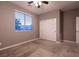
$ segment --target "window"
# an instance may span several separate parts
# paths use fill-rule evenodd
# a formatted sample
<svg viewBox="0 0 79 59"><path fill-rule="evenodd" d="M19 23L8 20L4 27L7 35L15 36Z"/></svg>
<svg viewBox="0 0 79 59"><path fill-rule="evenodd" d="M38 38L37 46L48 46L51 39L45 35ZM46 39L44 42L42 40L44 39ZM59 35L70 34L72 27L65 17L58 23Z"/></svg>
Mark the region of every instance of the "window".
<svg viewBox="0 0 79 59"><path fill-rule="evenodd" d="M24 31L28 30L32 30L32 19L31 15L26 14L22 12L16 11L15 14L15 20L16 18L15 23L15 30L23 31L26 30Z"/></svg>

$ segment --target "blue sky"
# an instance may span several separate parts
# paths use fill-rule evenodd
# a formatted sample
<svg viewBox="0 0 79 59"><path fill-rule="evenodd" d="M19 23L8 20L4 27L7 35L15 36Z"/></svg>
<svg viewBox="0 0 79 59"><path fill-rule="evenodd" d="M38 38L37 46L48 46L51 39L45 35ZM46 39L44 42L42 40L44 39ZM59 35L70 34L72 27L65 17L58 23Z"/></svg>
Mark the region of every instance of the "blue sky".
<svg viewBox="0 0 79 59"><path fill-rule="evenodd" d="M19 12L16 12L15 15L16 19L20 20L21 24L24 25L24 14ZM32 23L32 17L27 15L25 16L26 22L25 20L25 25L31 25Z"/></svg>

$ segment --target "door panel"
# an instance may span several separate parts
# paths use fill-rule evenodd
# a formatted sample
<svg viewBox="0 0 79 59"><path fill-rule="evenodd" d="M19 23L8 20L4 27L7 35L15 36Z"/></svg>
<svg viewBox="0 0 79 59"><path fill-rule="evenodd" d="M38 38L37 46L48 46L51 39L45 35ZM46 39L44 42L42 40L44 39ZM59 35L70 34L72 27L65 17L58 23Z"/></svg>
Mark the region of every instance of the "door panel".
<svg viewBox="0 0 79 59"><path fill-rule="evenodd" d="M79 43L79 32L76 32L76 43Z"/></svg>
<svg viewBox="0 0 79 59"><path fill-rule="evenodd" d="M76 43L79 43L79 17L76 17Z"/></svg>
<svg viewBox="0 0 79 59"><path fill-rule="evenodd" d="M41 20L40 23L40 38L49 40L56 41L56 18L52 18L54 19Z"/></svg>

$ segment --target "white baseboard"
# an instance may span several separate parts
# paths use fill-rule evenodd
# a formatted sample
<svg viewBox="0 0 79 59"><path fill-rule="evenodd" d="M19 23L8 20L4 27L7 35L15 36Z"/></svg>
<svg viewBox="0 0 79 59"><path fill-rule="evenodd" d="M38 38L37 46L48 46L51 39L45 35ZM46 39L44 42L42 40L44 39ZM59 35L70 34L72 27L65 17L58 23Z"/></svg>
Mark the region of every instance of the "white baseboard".
<svg viewBox="0 0 79 59"><path fill-rule="evenodd" d="M62 43L60 41L56 41L56 43Z"/></svg>
<svg viewBox="0 0 79 59"><path fill-rule="evenodd" d="M62 43L59 41L51 40L45 39L44 40L52 41L58 43ZM38 38L41 39L43 38Z"/></svg>
<svg viewBox="0 0 79 59"><path fill-rule="evenodd" d="M22 44L27 43L38 39L40 38L36 38L34 39L22 42L15 44L5 47L0 49L0 51L10 48L22 45Z"/></svg>
<svg viewBox="0 0 79 59"><path fill-rule="evenodd" d="M64 42L75 43L77 42L66 40L64 40Z"/></svg>

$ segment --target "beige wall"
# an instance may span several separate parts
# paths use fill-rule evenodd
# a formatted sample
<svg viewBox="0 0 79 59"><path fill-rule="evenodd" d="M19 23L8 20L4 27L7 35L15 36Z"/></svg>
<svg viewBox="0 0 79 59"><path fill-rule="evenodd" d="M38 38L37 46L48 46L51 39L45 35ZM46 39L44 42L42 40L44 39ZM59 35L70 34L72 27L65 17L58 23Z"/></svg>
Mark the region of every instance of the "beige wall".
<svg viewBox="0 0 79 59"><path fill-rule="evenodd" d="M71 10L65 11L64 12L57 10L58 11L53 11L40 15L39 18L40 22L42 20L54 18L57 18L57 40L63 40L76 41L76 16L79 16L79 9L75 9Z"/></svg>
<svg viewBox="0 0 79 59"><path fill-rule="evenodd" d="M64 40L76 41L76 16L78 16L78 9L72 9L74 10L65 11L64 14L64 26L63 24L64 31L63 29L64 33L63 31L64 34L64 38L63 36Z"/></svg>
<svg viewBox="0 0 79 59"><path fill-rule="evenodd" d="M38 16L37 16L34 14L33 14L30 12L26 10L24 10L24 9L17 6L13 5L8 2L0 2L0 41L2 44L0 47L0 48L14 44L26 41L31 39L38 38ZM25 12L31 14L33 18L32 21L33 27L32 31L27 31L25 32L26 31L22 32L16 32L15 29L15 25L14 27L15 23L15 17L14 12L15 14L15 9Z"/></svg>
<svg viewBox="0 0 79 59"><path fill-rule="evenodd" d="M57 33L56 34L58 42L59 41L59 39L60 41L62 36L64 41L65 40L76 41L76 28L75 30L76 26L76 16L79 16L79 9L77 9L66 11L63 13L63 16L61 15L60 10L51 11L47 13L40 15L39 16L39 17L31 12L22 8L19 7L8 2L0 2L0 41L2 44L0 47L0 48L14 44L21 42L23 42L34 38L38 38L39 36L39 22L42 20L54 18L58 19L57 20L57 27L56 25L57 29ZM15 14L14 16L15 9L28 13L32 15L33 19L32 18L33 22L33 30L32 31L20 32L16 32L14 27L15 23L14 24L15 20ZM63 21L61 20L62 16L64 18ZM60 29L61 28L63 29ZM62 34L64 35L61 35Z"/></svg>
<svg viewBox="0 0 79 59"><path fill-rule="evenodd" d="M56 40L59 41L61 40L60 35L61 37L60 32L60 10L56 10L54 11L53 11L43 14L39 16L39 22L43 20L51 19L56 18ZM51 33L51 31L48 32ZM52 30L52 29L51 28L51 30Z"/></svg>

